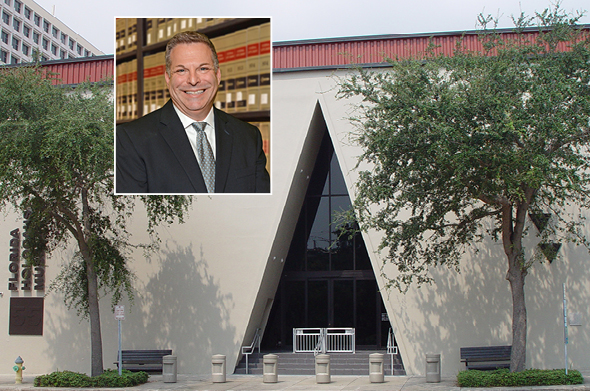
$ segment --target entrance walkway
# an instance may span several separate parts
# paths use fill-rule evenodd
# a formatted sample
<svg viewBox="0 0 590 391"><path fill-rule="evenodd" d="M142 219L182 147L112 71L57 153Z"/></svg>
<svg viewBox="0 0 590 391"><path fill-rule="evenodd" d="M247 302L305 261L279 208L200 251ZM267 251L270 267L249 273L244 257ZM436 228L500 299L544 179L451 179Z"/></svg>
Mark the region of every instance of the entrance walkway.
<svg viewBox="0 0 590 391"><path fill-rule="evenodd" d="M463 390L478 391L483 389L462 389L456 386L454 378L443 378L440 383L426 383L425 377L401 376L386 376L384 383L376 384L371 384L367 376L332 376L330 384L316 384L315 376L279 376L278 383L268 384L262 382L262 376L252 375L227 375L227 383L212 383L209 376L178 375L178 383L162 383L162 375L153 375L148 383L128 389L138 391L182 390L201 391L207 390L236 391L241 390L246 391L253 390L268 391L272 390L307 391L337 391L341 390L378 391L382 390L395 391L459 391ZM525 390L556 391L572 390L577 391L590 391L590 386L588 382L590 378L590 371L585 371L583 374L587 384L576 386L556 386L513 388L493 388L493 391L521 391ZM25 375L24 384L14 385L14 376L0 375L0 391L40 391L44 389L32 387L34 376ZM91 389L78 389L88 391L95 391ZM125 389L118 388L119 391L124 391Z"/></svg>

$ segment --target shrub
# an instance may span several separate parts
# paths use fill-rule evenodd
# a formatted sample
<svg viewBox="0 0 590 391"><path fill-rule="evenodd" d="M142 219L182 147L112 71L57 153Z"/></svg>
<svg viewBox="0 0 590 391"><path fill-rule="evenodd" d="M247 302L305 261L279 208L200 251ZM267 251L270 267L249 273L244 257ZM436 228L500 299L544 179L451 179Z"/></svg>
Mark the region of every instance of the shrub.
<svg viewBox="0 0 590 391"><path fill-rule="evenodd" d="M117 370L105 370L102 375L94 377L90 377L84 374L68 371L59 371L49 374L36 377L33 384L38 387L74 387L78 388L85 387L130 387L148 382L149 375L144 372L133 373L124 369L120 377Z"/></svg>
<svg viewBox="0 0 590 391"><path fill-rule="evenodd" d="M534 386L557 385L570 385L583 383L583 378L580 372L576 370L570 370L566 376L564 369L550 370L543 370L533 369L512 373L507 369L501 369L493 371L488 371L468 370L460 372L457 376L457 382L460 387L492 387L503 386L507 387L516 386Z"/></svg>

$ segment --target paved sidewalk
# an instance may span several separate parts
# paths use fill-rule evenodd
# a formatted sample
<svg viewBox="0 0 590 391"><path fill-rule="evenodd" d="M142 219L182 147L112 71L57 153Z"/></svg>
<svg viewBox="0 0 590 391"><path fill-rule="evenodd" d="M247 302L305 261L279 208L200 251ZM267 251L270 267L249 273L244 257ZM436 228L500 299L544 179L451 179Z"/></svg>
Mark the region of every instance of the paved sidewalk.
<svg viewBox="0 0 590 391"><path fill-rule="evenodd" d="M368 376L332 376L330 384L316 384L315 376L278 375L278 383L263 383L261 375L227 375L227 383L211 383L211 376L185 375L178 375L177 383L163 383L161 375L152 375L148 383L131 388L131 390L142 391L172 391L177 390L206 391L204 390L219 391L257 390L264 391L284 390L293 391L338 391L342 390L377 391L383 390L394 391L459 391L463 389L457 386L455 378L443 378L440 383L427 383L425 377L403 376L386 376L384 383L370 384ZM24 375L23 384L18 385L14 384L14 376L6 375L0 375L0 391L26 391L55 390L51 388L37 388L33 386L34 375ZM585 384L576 386L554 386L536 387L479 389L471 388L462 390L479 391L477 390L510 391L535 390L542 391L563 391L567 390L584 391L590 391L590 381L587 380ZM590 379L590 371L583 373L585 379ZM86 391L91 391L91 389L82 389ZM120 391L125 389L115 389Z"/></svg>

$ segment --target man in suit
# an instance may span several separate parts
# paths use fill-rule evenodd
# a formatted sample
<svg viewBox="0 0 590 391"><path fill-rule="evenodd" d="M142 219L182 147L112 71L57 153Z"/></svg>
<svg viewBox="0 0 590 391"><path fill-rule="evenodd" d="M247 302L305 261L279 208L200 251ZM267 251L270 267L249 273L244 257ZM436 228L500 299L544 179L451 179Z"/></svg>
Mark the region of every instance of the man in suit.
<svg viewBox="0 0 590 391"><path fill-rule="evenodd" d="M265 167L266 158L262 148L261 134L257 128L239 120L213 107L214 100L221 78L217 56L214 46L205 35L195 32L182 32L171 38L166 49L166 69L165 78L171 99L160 109L132 122L117 126L116 137L116 193L184 194L189 193L268 193L270 189L270 179Z"/></svg>

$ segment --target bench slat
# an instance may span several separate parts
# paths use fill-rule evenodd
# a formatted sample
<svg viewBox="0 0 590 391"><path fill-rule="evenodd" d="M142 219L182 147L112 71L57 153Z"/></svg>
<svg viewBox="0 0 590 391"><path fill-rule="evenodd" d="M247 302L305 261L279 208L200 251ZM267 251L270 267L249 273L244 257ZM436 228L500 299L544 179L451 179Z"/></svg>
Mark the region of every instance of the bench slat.
<svg viewBox="0 0 590 391"><path fill-rule="evenodd" d="M501 368L509 368L510 364L511 350L511 346L487 346L485 347L466 347L460 349L461 357L461 361L465 362L467 369L491 370ZM486 364L480 364L485 362ZM473 364L476 363L481 363L479 364Z"/></svg>
<svg viewBox="0 0 590 391"><path fill-rule="evenodd" d="M122 350L121 353L122 368L134 371L162 371L163 367L163 357L172 354L172 350L169 349L165 350ZM119 364L118 359L115 363L118 368Z"/></svg>

